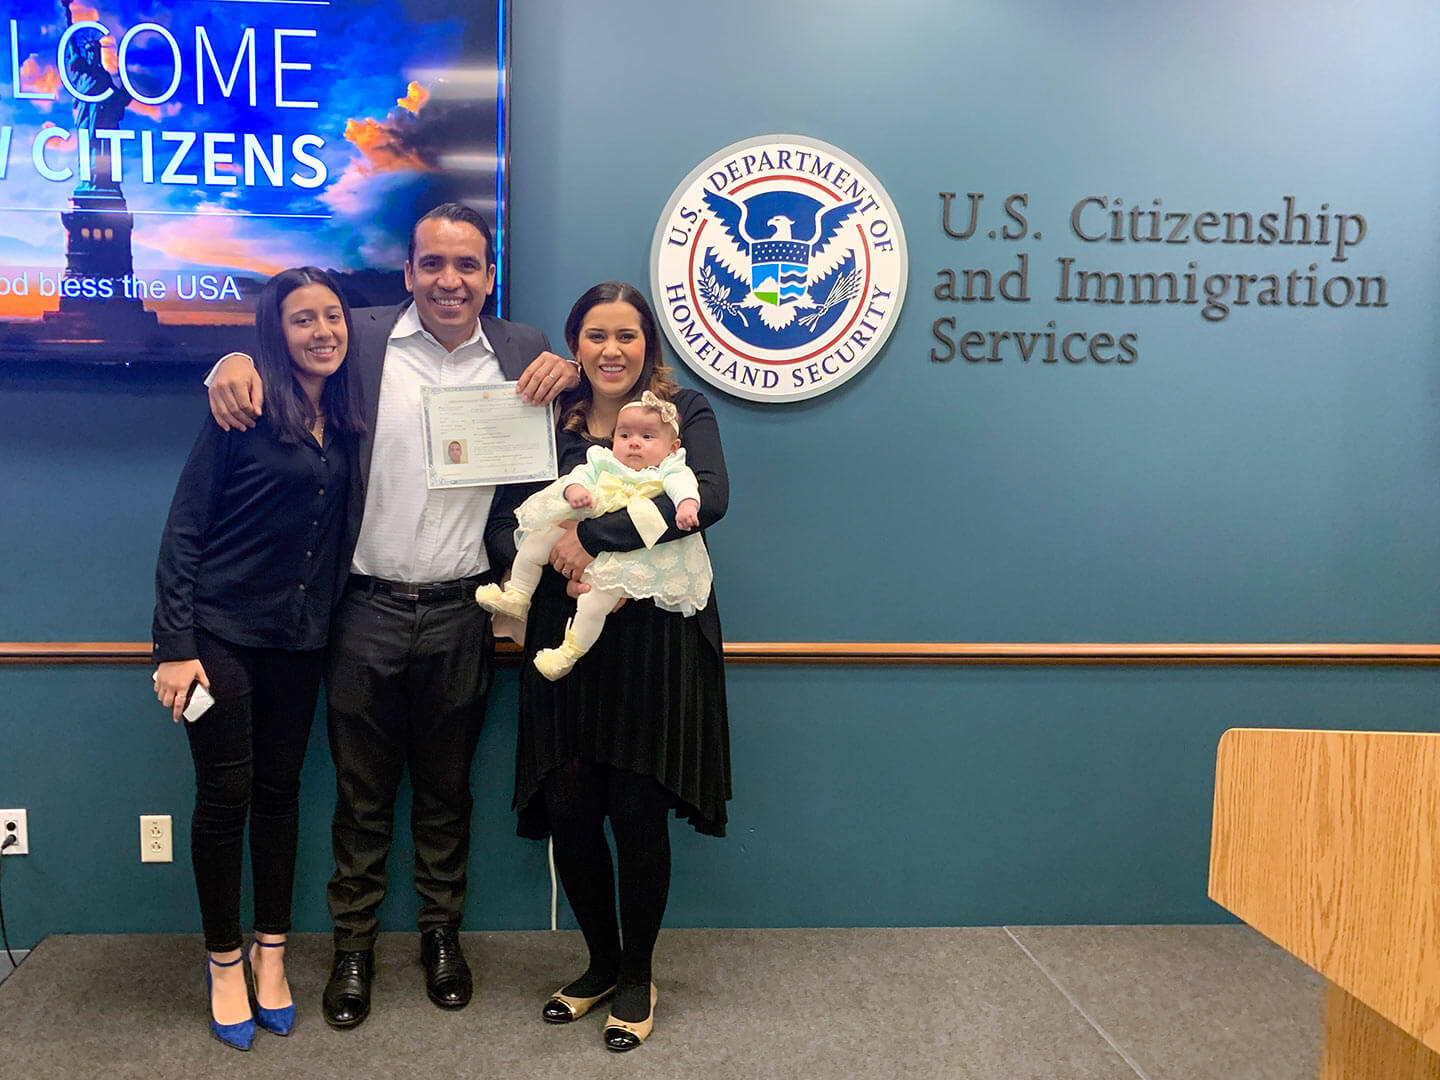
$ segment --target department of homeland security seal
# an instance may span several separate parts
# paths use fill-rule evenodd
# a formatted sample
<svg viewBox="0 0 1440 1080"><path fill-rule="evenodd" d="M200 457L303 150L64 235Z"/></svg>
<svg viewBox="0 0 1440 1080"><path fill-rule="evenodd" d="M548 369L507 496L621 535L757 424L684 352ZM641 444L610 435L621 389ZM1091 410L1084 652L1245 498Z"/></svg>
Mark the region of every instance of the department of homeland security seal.
<svg viewBox="0 0 1440 1080"><path fill-rule="evenodd" d="M651 252L651 290L658 318L677 353L697 374L728 393L765 403L795 401L825 393L857 374L881 349L899 314L907 279L907 256L901 221L887 193L863 166L841 150L820 141L796 135L769 135L734 143L699 164L675 190L657 224Z"/></svg>

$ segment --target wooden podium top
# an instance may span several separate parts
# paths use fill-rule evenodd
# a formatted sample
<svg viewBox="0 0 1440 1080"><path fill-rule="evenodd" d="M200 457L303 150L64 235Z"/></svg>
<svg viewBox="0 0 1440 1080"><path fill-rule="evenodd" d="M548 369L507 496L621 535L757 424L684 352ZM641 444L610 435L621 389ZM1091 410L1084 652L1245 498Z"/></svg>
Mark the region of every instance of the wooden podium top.
<svg viewBox="0 0 1440 1080"><path fill-rule="evenodd" d="M1440 1052L1440 734L1233 729L1223 735L1218 750L1209 896L1427 1047Z"/></svg>

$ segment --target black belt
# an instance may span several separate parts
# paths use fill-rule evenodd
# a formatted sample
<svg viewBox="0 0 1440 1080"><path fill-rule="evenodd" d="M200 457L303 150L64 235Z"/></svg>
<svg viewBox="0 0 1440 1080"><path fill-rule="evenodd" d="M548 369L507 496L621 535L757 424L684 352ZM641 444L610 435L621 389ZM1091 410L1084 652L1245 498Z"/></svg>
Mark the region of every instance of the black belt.
<svg viewBox="0 0 1440 1080"><path fill-rule="evenodd" d="M470 597L479 585L490 579L491 575L486 573L447 582L425 583L396 582L352 573L348 578L352 586L371 589L375 593L381 593L396 599L417 603L442 603Z"/></svg>

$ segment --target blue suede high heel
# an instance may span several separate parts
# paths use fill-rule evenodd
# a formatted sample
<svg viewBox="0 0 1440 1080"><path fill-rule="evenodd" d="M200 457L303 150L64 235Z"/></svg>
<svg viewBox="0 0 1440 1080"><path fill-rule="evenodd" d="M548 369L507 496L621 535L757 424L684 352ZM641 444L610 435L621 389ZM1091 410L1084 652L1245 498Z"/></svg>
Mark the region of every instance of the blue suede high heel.
<svg viewBox="0 0 1440 1080"><path fill-rule="evenodd" d="M293 1029L295 1017L295 1006L293 1002L289 1005L278 1009L263 1008L258 999L258 979L255 983L256 995L256 1021L260 1027L276 1035L285 1036L289 1035ZM284 947L285 942L266 942L255 938L254 946L262 948L275 948ZM253 976L253 958L252 960L252 978Z"/></svg>
<svg viewBox="0 0 1440 1080"><path fill-rule="evenodd" d="M215 1038L225 1044L239 1050L249 1051L255 1035L255 1021L253 1017L235 1024L223 1025L214 1019L212 1003L210 1007L210 1031ZM221 963L207 954L205 979L207 1002L211 1002L212 984L210 969L211 964L217 967L230 967L240 963L244 959L243 955L230 962Z"/></svg>

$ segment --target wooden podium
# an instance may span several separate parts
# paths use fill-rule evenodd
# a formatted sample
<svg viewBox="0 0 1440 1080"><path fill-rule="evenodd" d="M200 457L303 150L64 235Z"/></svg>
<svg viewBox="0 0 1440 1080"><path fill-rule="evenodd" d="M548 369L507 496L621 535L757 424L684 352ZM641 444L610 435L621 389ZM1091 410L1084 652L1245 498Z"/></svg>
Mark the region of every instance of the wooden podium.
<svg viewBox="0 0 1440 1080"><path fill-rule="evenodd" d="M1327 978L1329 985L1319 1075L1323 1080L1440 1080L1440 734L1231 729L1222 736L1218 749L1209 896Z"/></svg>

